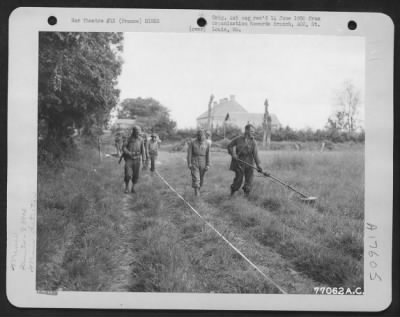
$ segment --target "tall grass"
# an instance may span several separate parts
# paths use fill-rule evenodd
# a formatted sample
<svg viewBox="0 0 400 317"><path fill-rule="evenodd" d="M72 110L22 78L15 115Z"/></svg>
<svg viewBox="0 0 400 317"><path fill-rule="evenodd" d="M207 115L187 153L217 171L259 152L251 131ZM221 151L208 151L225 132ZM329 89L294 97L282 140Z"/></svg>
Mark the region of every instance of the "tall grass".
<svg viewBox="0 0 400 317"><path fill-rule="evenodd" d="M262 152L262 160L264 168L273 174L304 192L319 197L316 206L303 205L291 191L263 177L256 177L253 190L248 200L240 192L232 199L228 194L233 175L228 169L229 158L226 154L214 153L212 159L212 169L207 175L203 204L200 210L207 210L207 204L218 211L210 221L218 221L216 217L228 217L238 229L249 234L259 243L274 250L290 263L295 270L312 279L318 284L334 286L340 285L354 287L363 285L363 229L364 207L364 157L362 151L347 151L343 152ZM187 199L191 197L191 193L187 191L182 172L177 173L177 164L171 163L164 171L171 183L177 188L185 191Z"/></svg>
<svg viewBox="0 0 400 317"><path fill-rule="evenodd" d="M78 158L66 162L63 169L54 169L50 167L40 166L38 173L38 213L37 230L38 234L37 255L37 289L89 290L94 291L105 289L109 286L114 266L112 258L114 250L118 248L121 232L119 224L124 222L123 214L117 212L121 205L119 197L121 180L119 170L116 166L115 160L100 163L96 151L86 147L82 147Z"/></svg>
<svg viewBox="0 0 400 317"><path fill-rule="evenodd" d="M68 160L63 169L40 168L38 178L38 214L37 289L51 289L99 291L121 290L140 292L211 292L234 293L276 293L276 288L266 281L208 227L155 175L143 171L135 195L122 195L122 169L114 159L99 161L95 150L81 146L80 157ZM281 286L294 293L311 293L314 285L359 287L363 285L364 163L363 151L348 151L339 152L261 152L263 167L274 175L303 191L319 198L315 206L305 205L298 201L295 194L263 177L256 177L250 198L238 192L233 198L229 196L229 188L234 174L228 170L230 159L226 153L212 152L211 164L200 199L195 199L191 187L190 174L184 161L184 153L160 153L162 164L158 166L160 172L174 188L226 237L254 261L263 271L272 276ZM115 276L124 283L116 286Z"/></svg>
<svg viewBox="0 0 400 317"><path fill-rule="evenodd" d="M129 291L164 292L223 292L227 293L270 292L277 292L274 288L264 282L260 282L256 272L248 267L244 261L221 240L195 215L188 210L186 205L179 199L157 178L153 178L150 183L139 185L140 196L133 200L130 209L134 218L134 225L132 229L132 245L134 249L135 259L131 264L132 270ZM235 261L233 266L231 260Z"/></svg>

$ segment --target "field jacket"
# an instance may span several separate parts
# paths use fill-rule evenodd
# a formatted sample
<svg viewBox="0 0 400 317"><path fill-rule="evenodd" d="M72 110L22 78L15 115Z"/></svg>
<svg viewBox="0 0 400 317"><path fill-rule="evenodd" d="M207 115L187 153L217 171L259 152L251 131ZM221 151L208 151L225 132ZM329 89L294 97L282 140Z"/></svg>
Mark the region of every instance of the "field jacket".
<svg viewBox="0 0 400 317"><path fill-rule="evenodd" d="M255 160L257 166L261 165L260 164L260 160L259 158L257 144L255 140L244 136L240 136L233 139L227 146L228 152L231 155L235 153L239 159L253 166ZM230 167L231 170L234 170L243 165L245 165L233 159L232 159Z"/></svg>
<svg viewBox="0 0 400 317"><path fill-rule="evenodd" d="M210 163L209 154L210 147L207 141L205 139L202 143L196 139L191 141L188 145L188 150L187 161L188 165L191 165L197 167L202 167L209 166Z"/></svg>
<svg viewBox="0 0 400 317"><path fill-rule="evenodd" d="M150 140L148 143L148 154L151 156L157 156L158 154L159 143L156 139L156 141Z"/></svg>
<svg viewBox="0 0 400 317"><path fill-rule="evenodd" d="M140 138L136 138L130 137L123 147L124 158L127 159L131 159L136 160L142 158L143 162L146 158L146 151L145 149L143 140Z"/></svg>

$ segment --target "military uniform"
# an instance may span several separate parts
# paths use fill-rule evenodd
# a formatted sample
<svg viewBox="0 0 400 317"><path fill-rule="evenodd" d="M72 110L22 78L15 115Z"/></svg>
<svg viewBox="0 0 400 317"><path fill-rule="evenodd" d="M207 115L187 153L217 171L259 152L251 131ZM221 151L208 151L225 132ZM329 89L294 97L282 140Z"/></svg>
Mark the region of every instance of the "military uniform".
<svg viewBox="0 0 400 317"><path fill-rule="evenodd" d="M142 134L142 136L144 147L144 153L145 161L143 165L143 169L146 170L148 167L149 160L148 147L148 139L146 134Z"/></svg>
<svg viewBox="0 0 400 317"><path fill-rule="evenodd" d="M258 167L260 164L260 160L258 154L258 150L256 142L253 138L248 137L244 136L239 136L231 141L228 146L228 151L230 155L236 154L239 159L253 166L254 160ZM246 195L250 193L254 177L254 169L232 158L230 166L230 170L235 171L235 177L231 186L231 193L237 191L241 186L244 178L245 180L243 190Z"/></svg>
<svg viewBox="0 0 400 317"><path fill-rule="evenodd" d="M204 175L210 163L209 158L209 152L210 148L208 143L206 140L202 141L196 139L191 141L188 145L188 149L187 162L190 167L191 165L192 187L198 189L203 186Z"/></svg>
<svg viewBox="0 0 400 317"><path fill-rule="evenodd" d="M150 169L152 172L155 171L155 162L157 158L158 154L159 142L156 140L151 139L148 143L148 148L147 146L148 152L147 150L150 159L150 163L151 163Z"/></svg>
<svg viewBox="0 0 400 317"><path fill-rule="evenodd" d="M118 157L119 156L120 156L122 150L123 142L122 138L120 134L121 133L117 133L115 137L115 145Z"/></svg>
<svg viewBox="0 0 400 317"><path fill-rule="evenodd" d="M139 177L140 165L140 160L145 161L145 150L143 141L139 136L138 138L130 137L123 146L123 150L125 162L125 183L129 182L130 179L134 186L137 182Z"/></svg>

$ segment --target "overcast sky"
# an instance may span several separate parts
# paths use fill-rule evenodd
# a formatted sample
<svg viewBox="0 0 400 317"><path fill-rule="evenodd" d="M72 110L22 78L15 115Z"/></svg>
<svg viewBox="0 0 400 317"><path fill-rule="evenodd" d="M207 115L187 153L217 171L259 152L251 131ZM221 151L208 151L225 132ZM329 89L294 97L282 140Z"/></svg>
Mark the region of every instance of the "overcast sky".
<svg viewBox="0 0 400 317"><path fill-rule="evenodd" d="M331 112L335 93L347 79L351 81L363 92L365 69L364 39L359 37L313 36L286 35L210 34L145 33L125 33L122 74L119 79L120 98L153 97L171 110L171 117L178 123L178 128L195 127L197 116L206 111L210 95L214 94L216 101L234 93L238 102L250 112L264 112L264 100L268 98L270 112L276 114L281 123L296 129L310 127L315 129L324 127Z"/></svg>

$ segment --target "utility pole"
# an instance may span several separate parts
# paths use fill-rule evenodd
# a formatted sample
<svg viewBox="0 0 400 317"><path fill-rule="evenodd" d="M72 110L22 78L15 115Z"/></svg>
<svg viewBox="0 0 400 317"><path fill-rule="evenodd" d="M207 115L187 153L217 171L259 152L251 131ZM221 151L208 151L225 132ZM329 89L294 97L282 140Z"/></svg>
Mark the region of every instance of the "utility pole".
<svg viewBox="0 0 400 317"><path fill-rule="evenodd" d="M268 108L269 104L267 98L264 103L265 108L263 120L263 128L264 132L263 137L263 147L265 147L268 149L270 149L271 139L271 125L272 119L270 115L269 114Z"/></svg>
<svg viewBox="0 0 400 317"><path fill-rule="evenodd" d="M210 99L208 105L208 116L207 125L207 129L211 131L209 132L213 132L211 130L211 118L212 110L211 106L212 108L212 104L214 97L213 93L212 95L211 93Z"/></svg>

